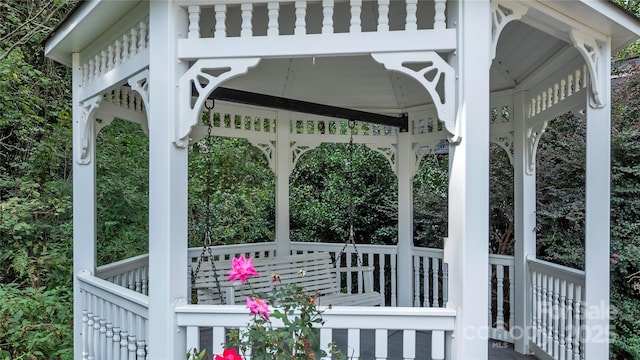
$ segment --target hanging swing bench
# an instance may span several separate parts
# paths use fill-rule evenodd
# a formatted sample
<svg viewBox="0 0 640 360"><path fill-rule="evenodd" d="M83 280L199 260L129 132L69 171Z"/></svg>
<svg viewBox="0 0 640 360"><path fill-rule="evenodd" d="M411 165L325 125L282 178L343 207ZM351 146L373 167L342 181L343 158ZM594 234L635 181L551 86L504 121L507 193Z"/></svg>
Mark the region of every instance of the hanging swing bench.
<svg viewBox="0 0 640 360"><path fill-rule="evenodd" d="M242 304L253 292L262 293L269 293L273 287L272 274L278 274L281 284L300 282L300 269L304 270L304 289L311 296L317 296L318 305L355 306L384 306L384 299L373 287L373 266L362 266L354 238L353 213L353 173L352 169L353 159L353 133L355 122L350 120L348 124L350 130L349 153L349 169L348 173L349 185L349 236L341 250L333 259L329 252L322 252L253 259L253 265L260 275L251 279L251 285L221 281L220 276L224 276L231 268L232 260L215 261L211 244L210 201L211 187L210 154L207 156L205 232L202 251L195 268L191 273L191 288L198 304ZM343 275L350 276L356 272L357 278L362 280L358 287L358 293L344 293L340 286L340 279ZM340 263L349 245L354 247L354 253L357 260L357 266L341 267ZM212 123L208 127L207 139L208 149L212 146Z"/></svg>

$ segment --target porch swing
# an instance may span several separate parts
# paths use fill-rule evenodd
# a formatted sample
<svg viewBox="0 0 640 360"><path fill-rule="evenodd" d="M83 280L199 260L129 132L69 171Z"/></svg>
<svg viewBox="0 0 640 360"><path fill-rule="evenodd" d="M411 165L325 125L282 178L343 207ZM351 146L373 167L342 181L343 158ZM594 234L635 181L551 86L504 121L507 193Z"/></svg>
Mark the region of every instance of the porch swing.
<svg viewBox="0 0 640 360"><path fill-rule="evenodd" d="M219 272L225 272L231 269L231 260L222 260L215 263L211 244L210 201L211 186L210 153L207 158L205 232L202 250L195 269L191 273L191 287L196 303L205 304L238 304L254 292L269 292L273 286L271 275L277 272L281 283L299 282L299 269L305 269L305 290L312 296L320 295L318 300L324 305L344 305L377 306L383 305L384 301L379 293L373 290L373 266L363 266L355 241L353 210L353 153L354 148L353 133L356 122L350 119L348 123L350 138L348 147L349 153L348 189L349 193L349 235L340 252L333 257L329 252L323 252L253 259L254 268L262 275L251 279L251 285L220 283ZM362 282L357 294L342 293L338 280L342 276L350 276L357 271ZM357 266L340 267L349 246L353 246ZM210 122L207 129L207 142L210 150L212 138L212 126ZM214 109L205 104L208 110Z"/></svg>

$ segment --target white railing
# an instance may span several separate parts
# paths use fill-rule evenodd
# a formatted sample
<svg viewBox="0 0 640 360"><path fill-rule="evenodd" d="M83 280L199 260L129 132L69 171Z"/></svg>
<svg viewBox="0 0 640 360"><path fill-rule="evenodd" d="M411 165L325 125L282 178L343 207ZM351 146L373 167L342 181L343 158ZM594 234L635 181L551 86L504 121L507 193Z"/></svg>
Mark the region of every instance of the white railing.
<svg viewBox="0 0 640 360"><path fill-rule="evenodd" d="M148 261L148 255L145 254L98 267L96 271L96 277L103 279L112 283L148 296L148 280L149 276Z"/></svg>
<svg viewBox="0 0 640 360"><path fill-rule="evenodd" d="M514 296L512 291L514 279L513 256L489 254L490 271L488 282L490 296L488 318L491 338L513 343L510 331L513 322ZM413 262L414 307L445 307L448 300L448 272L443 260L443 250L413 247ZM345 248L339 267L356 267L360 265L374 267L374 290L380 293L383 303L393 307L397 305L397 246L357 244L358 259L355 255L356 249L350 245ZM97 276L132 290L144 289L145 295L148 290L148 255L142 255L98 268ZM272 257L276 255L276 244L272 242L215 246L212 250L214 261L227 260L242 255L258 258ZM328 252L335 258L345 246L341 243L325 243L291 242L291 254L298 254L320 252ZM357 285L363 283L360 270L352 273L344 272L340 279L340 287L349 293L359 293L364 290ZM191 271L196 269L203 248L189 248L188 253L189 268L185 275L190 276ZM208 258L208 252L205 252L205 262ZM143 279L139 283L136 279Z"/></svg>
<svg viewBox="0 0 640 360"><path fill-rule="evenodd" d="M396 246L374 245L359 244L356 249L352 245L346 247L341 243L318 243L294 242L290 244L292 254L301 254L319 252L329 252L333 258L341 257L341 261L335 265L338 267L357 267L358 265L374 267L374 290L380 293L384 304L396 306L396 300L397 288L396 284L397 254ZM344 273L340 280L340 287L345 289L347 293L357 293L363 290L355 287L355 284L363 284L361 277L356 280L352 276L362 276L362 272L357 272L353 274ZM343 255L340 256L341 251L344 247ZM356 250L359 255L356 259Z"/></svg>
<svg viewBox="0 0 640 360"><path fill-rule="evenodd" d="M588 81L588 73L586 65L577 65L566 69L562 69L563 73L557 75L552 79L560 79L548 84L531 90L529 100L528 98L527 118L531 119L537 116L586 89ZM565 112L567 111L564 107L561 111Z"/></svg>
<svg viewBox="0 0 640 360"><path fill-rule="evenodd" d="M82 347L83 359L98 360L102 359L111 360L120 360L145 359L147 352L146 335L148 331L148 297L138 293L113 284L105 280L92 276L88 271L82 271L76 276L80 283L80 290L82 294Z"/></svg>
<svg viewBox="0 0 640 360"><path fill-rule="evenodd" d="M548 357L555 359L584 359L582 342L583 316L582 312L585 286L584 271L574 269L537 259L531 255L527 260L530 281L529 296L532 305L531 334L530 346L537 355L543 353Z"/></svg>
<svg viewBox="0 0 640 360"><path fill-rule="evenodd" d="M455 317L455 310L440 308L401 308L379 307L334 307L323 309L323 324L319 325L320 331L320 344L322 349L328 352L328 345L333 342L344 348L343 352L351 358L367 358L386 359L391 356L406 359L415 359L417 354L431 353L431 359L444 359L446 338L452 334ZM247 327L249 316L246 306L194 305L180 305L175 308L177 325L186 329L187 339L187 351L206 349L210 356L214 354L222 354L225 342L225 335L228 330ZM389 353L391 338L399 336L402 342L402 354ZM361 347L363 343L372 344L372 354L365 353L366 349ZM431 342L425 342L421 336L426 332L431 332ZM282 326L276 319L272 319L274 327ZM347 344L339 344L345 340Z"/></svg>
<svg viewBox="0 0 640 360"><path fill-rule="evenodd" d="M326 0L319 1L295 0L280 1L266 0L245 0L203 1L185 0L181 2L188 11L189 17L188 39L211 37L215 38L264 36L271 37L290 35L378 32L387 32L395 30L414 31L421 29L446 29L446 0L425 1L413 0L394 1L386 0L373 1L361 0L342 1ZM405 16L388 16L399 13Z"/></svg>
<svg viewBox="0 0 640 360"><path fill-rule="evenodd" d="M83 62L82 84L86 84L91 82L96 79L99 79L108 72L129 61L148 48L148 29L149 19L145 17L130 28L125 30L120 36L111 43L103 48L97 51Z"/></svg>
<svg viewBox="0 0 640 360"><path fill-rule="evenodd" d="M489 268L489 312L490 338L509 342L513 342L513 337L510 331L510 326L514 319L514 292L510 290L514 288L514 257L510 256L491 254Z"/></svg>

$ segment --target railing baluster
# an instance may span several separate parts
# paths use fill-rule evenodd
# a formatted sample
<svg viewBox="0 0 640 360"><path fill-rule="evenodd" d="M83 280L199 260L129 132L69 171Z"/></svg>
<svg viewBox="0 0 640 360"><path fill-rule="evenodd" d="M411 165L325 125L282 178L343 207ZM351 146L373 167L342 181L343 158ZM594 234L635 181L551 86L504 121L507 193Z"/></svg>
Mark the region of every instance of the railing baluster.
<svg viewBox="0 0 640 360"><path fill-rule="evenodd" d="M420 273L421 267L420 262L421 264L421 258L418 256L414 256L413 259L413 268L414 272L413 276L414 280L414 298L413 302L416 307L420 306L419 290L420 288ZM423 265L422 270L423 268L426 273L426 270ZM426 286L425 284L425 288L426 290Z"/></svg>
<svg viewBox="0 0 640 360"><path fill-rule="evenodd" d="M539 272L537 272L537 285L536 290L537 302L537 306L536 310L538 314L537 321L537 326L536 343L538 346L542 346L542 340L544 332L544 329L542 325L543 310L542 293L542 274Z"/></svg>
<svg viewBox="0 0 640 360"><path fill-rule="evenodd" d="M297 35L306 35L306 1L298 0L295 3L295 14L296 16L294 34Z"/></svg>
<svg viewBox="0 0 640 360"><path fill-rule="evenodd" d="M417 30L417 18L416 14L417 10L417 0L406 0L406 21L405 30L408 31L413 31Z"/></svg>
<svg viewBox="0 0 640 360"><path fill-rule="evenodd" d="M214 8L215 10L215 21L216 19L214 37L223 38L227 37L226 28L226 14L227 8L225 4L216 4Z"/></svg>
<svg viewBox="0 0 640 360"><path fill-rule="evenodd" d="M390 0L378 0L378 14L379 12L377 30L379 32L385 32L389 31L389 6Z"/></svg>
<svg viewBox="0 0 640 360"><path fill-rule="evenodd" d="M496 278L497 282L496 287L496 301L497 309L496 324L496 328L500 330L504 330L504 267L501 265L496 265Z"/></svg>
<svg viewBox="0 0 640 360"><path fill-rule="evenodd" d="M565 338L566 336L566 359L573 359L573 338L572 336L574 332L573 323L574 299L574 295L575 287L573 283L569 283L567 291L567 311L566 324L567 322Z"/></svg>
<svg viewBox="0 0 640 360"><path fill-rule="evenodd" d="M553 339L553 296L554 298L553 289L553 280L555 276L549 275L546 283L548 296L547 297L546 308L547 328L546 349L545 349L548 353L552 354Z"/></svg>
<svg viewBox="0 0 640 360"><path fill-rule="evenodd" d="M252 3L242 3L241 6L242 19L241 32L241 37L250 37L253 35L252 24L252 17L253 7Z"/></svg>
<svg viewBox="0 0 640 360"><path fill-rule="evenodd" d="M331 350L328 345L333 342L332 331L332 329L328 328L321 328L320 331L320 344L321 348L326 354L326 356L321 358L321 360L330 360L333 358L330 354L330 350Z"/></svg>
<svg viewBox="0 0 640 360"><path fill-rule="evenodd" d="M188 8L189 17L188 38L191 39L195 39L200 38L200 25L199 25L201 9L199 5L189 5Z"/></svg>
<svg viewBox="0 0 640 360"><path fill-rule="evenodd" d="M349 31L352 33L359 33L362 31L361 20L361 16L362 0L351 0L350 4L351 6L351 14L350 27Z"/></svg>
<svg viewBox="0 0 640 360"><path fill-rule="evenodd" d="M347 332L347 346L349 350L349 357L355 359L360 358L360 329L353 329L349 328Z"/></svg>
<svg viewBox="0 0 640 360"><path fill-rule="evenodd" d="M391 300L392 306L396 306L397 302L397 291L396 287L397 287L396 281L397 269L396 263L397 259L396 255L391 255L390 260L391 264Z"/></svg>
<svg viewBox="0 0 640 360"><path fill-rule="evenodd" d="M434 29L445 29L446 27L446 0L435 0L435 4L434 6L435 10L434 21Z"/></svg>
<svg viewBox="0 0 640 360"><path fill-rule="evenodd" d="M333 33L333 20L334 0L322 0L323 15L322 28L322 34L329 34Z"/></svg>
<svg viewBox="0 0 640 360"><path fill-rule="evenodd" d="M434 330L431 334L431 358L434 360L444 360L445 356L445 335L444 331L438 331Z"/></svg>
<svg viewBox="0 0 640 360"><path fill-rule="evenodd" d="M278 20L279 12L279 1L270 1L267 6L268 6L268 25L267 36L279 36L279 24ZM262 128L261 129L262 132Z"/></svg>
<svg viewBox="0 0 640 360"><path fill-rule="evenodd" d="M416 343L415 338L416 340L416 330L406 329L403 332L403 358L406 360L415 359L416 353L415 349Z"/></svg>
<svg viewBox="0 0 640 360"><path fill-rule="evenodd" d="M136 336L134 335L129 335L128 340L128 348L127 346L128 352L128 360L136 360L137 355L136 354L137 350L136 341Z"/></svg>
<svg viewBox="0 0 640 360"><path fill-rule="evenodd" d="M388 329L375 329L375 356L377 360L387 359L388 355L388 347L387 343L388 337Z"/></svg>
<svg viewBox="0 0 640 360"><path fill-rule="evenodd" d="M432 296L430 306L435 307L439 307L439 283L440 263L439 259L434 257L430 257L432 265L432 276L433 280L432 281Z"/></svg>
<svg viewBox="0 0 640 360"><path fill-rule="evenodd" d="M554 277L553 282L553 311L552 315L553 321L553 343L552 354L557 357L559 350L559 317L560 306L559 301L560 297L559 280L557 277Z"/></svg>
<svg viewBox="0 0 640 360"><path fill-rule="evenodd" d="M582 305L582 286L577 285L574 289L574 314L573 341L573 356L574 360L580 360L581 356L580 336L581 328L581 319Z"/></svg>
<svg viewBox="0 0 640 360"><path fill-rule="evenodd" d="M565 279L560 280L559 287L560 292L559 303L560 308L559 309L559 351L558 349L559 360L565 360L566 344L566 305L567 283Z"/></svg>

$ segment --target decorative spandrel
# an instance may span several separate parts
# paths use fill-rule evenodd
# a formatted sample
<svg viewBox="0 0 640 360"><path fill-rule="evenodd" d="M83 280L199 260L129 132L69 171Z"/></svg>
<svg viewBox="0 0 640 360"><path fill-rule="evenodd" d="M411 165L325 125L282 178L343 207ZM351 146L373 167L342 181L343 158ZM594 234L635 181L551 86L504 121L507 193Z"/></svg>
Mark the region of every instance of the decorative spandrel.
<svg viewBox="0 0 640 360"><path fill-rule="evenodd" d="M600 47L595 39L577 30L574 29L570 31L570 35L575 47L585 60L590 76L591 84L591 90L590 103L593 108L600 108L606 105L606 101L603 97L604 92L601 87L606 86L602 76L609 76L609 74L602 74L601 65ZM609 61L607 58L605 61Z"/></svg>

